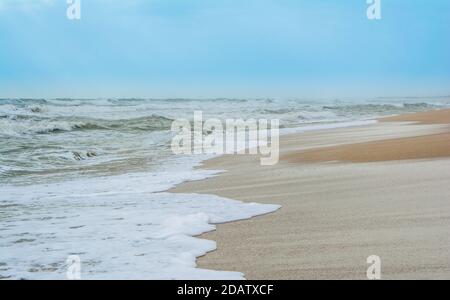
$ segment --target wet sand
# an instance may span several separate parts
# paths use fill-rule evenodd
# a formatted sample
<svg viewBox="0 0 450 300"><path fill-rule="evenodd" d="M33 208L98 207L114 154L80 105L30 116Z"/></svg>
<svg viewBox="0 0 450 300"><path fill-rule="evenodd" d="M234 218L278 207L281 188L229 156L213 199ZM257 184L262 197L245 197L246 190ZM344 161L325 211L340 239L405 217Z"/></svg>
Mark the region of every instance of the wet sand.
<svg viewBox="0 0 450 300"><path fill-rule="evenodd" d="M273 167L261 167L257 156L223 156L206 162L203 168L227 170L219 176L202 181L185 183L175 188L172 192L208 193L249 202L281 204L282 209L272 214L243 221L219 225L216 231L201 237L217 241L218 249L197 260L200 268L243 272L247 279L366 279L367 257L376 254L382 259L382 279L450 279L450 138L449 134L450 110L445 110L399 116L380 120L378 124L360 127L335 129L283 136L281 140L281 162Z"/></svg>
<svg viewBox="0 0 450 300"><path fill-rule="evenodd" d="M450 157L450 132L416 137L402 138L379 141L357 144L344 145L295 153L286 155L282 158L290 162L323 162L330 161L353 162L376 162L400 160L428 159L431 158L443 158Z"/></svg>

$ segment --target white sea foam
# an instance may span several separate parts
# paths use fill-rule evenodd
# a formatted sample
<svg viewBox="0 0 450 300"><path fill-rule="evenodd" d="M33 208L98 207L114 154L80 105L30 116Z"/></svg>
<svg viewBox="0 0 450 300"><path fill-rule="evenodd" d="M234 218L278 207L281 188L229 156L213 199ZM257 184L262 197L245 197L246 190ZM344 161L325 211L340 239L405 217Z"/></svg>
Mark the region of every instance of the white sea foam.
<svg viewBox="0 0 450 300"><path fill-rule="evenodd" d="M64 279L67 268L65 261L69 255L78 255L82 262L82 279L243 279L243 273L196 269L196 258L216 248L215 242L193 237L216 228L214 224L244 219L275 211L280 206L244 203L211 195L177 194L161 192L185 180L201 180L218 172L196 170L198 171L172 171L82 179L74 181L22 187L14 186L0 186L0 201L1 213L6 221L2 223L0 247L0 277L34 279Z"/></svg>

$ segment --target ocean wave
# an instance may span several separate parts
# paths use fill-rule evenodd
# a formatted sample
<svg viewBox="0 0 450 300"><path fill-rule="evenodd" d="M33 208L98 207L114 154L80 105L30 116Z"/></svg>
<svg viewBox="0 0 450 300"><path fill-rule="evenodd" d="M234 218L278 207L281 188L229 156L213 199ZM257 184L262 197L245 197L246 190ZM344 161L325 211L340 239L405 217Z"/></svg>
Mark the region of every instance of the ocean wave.
<svg viewBox="0 0 450 300"><path fill-rule="evenodd" d="M43 121L35 122L27 118L21 119L8 117L0 119L0 135L13 136L21 135L26 134L40 134L55 133L65 131L69 131L72 129L72 125L66 122L47 121Z"/></svg>
<svg viewBox="0 0 450 300"><path fill-rule="evenodd" d="M145 131L168 130L171 125L173 120L165 117L154 115L146 117L118 120L87 119L85 118L57 118L53 119L24 115L15 115L11 116L3 115L0 118L0 134L5 135L38 134L47 134L64 132L69 131L107 130L126 131Z"/></svg>
<svg viewBox="0 0 450 300"><path fill-rule="evenodd" d="M260 112L264 114L286 114L291 112L294 110L291 108L281 108L277 109L261 109Z"/></svg>
<svg viewBox="0 0 450 300"><path fill-rule="evenodd" d="M73 130L104 130L133 131L131 130L143 131L166 130L170 128L173 121L173 119L155 115L150 116L130 119L112 120L102 120L98 119L90 120L86 120L73 125Z"/></svg>
<svg viewBox="0 0 450 300"><path fill-rule="evenodd" d="M434 104L427 103L423 102L424 103L403 103L403 107L406 108L434 108L439 107L438 105Z"/></svg>
<svg viewBox="0 0 450 300"><path fill-rule="evenodd" d="M429 109L437 108L441 107L432 103L421 102L419 103L382 103L352 104L344 105L346 104L332 105L324 105L322 108L326 111L333 111L339 113L350 113L367 114L371 114L384 113L382 114L395 113L408 112L424 110Z"/></svg>

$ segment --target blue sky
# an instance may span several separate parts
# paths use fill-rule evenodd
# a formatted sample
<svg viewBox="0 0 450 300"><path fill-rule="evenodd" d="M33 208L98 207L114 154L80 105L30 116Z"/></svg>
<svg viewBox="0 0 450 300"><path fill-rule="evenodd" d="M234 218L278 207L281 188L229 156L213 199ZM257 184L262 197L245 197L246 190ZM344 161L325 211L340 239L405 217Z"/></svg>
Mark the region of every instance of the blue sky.
<svg viewBox="0 0 450 300"><path fill-rule="evenodd" d="M69 21L66 17L66 0L0 0L0 97L328 97L421 96L450 94L450 0L382 0L382 20L370 22L366 17L366 0L126 0L82 0L82 17L80 21Z"/></svg>

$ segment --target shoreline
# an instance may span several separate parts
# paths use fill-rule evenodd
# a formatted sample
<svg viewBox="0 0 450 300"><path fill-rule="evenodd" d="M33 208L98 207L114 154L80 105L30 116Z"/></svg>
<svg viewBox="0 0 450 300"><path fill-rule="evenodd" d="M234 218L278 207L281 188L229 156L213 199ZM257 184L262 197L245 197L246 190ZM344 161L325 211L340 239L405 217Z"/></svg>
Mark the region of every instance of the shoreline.
<svg viewBox="0 0 450 300"><path fill-rule="evenodd" d="M384 159L355 161L336 158L347 162L328 162L321 159L304 162L304 153L315 153L329 149L320 156L330 157L330 149L342 151L343 146L348 154L354 144L363 145L367 149L384 143L403 139L424 145L428 136L435 136L435 143L439 143L449 133L448 110L438 110L429 112L403 115L381 119L374 125L323 130L282 136L280 148L281 162L275 167L262 167L257 164L259 157L243 156L221 156L204 162L202 169L224 169L228 172L197 182L187 182L173 188L168 192L212 194L241 201L283 205L281 209L273 213L246 220L217 225L217 231L204 234L202 238L217 241L218 249L198 259L198 268L244 272L246 279L365 279L367 257L378 252L386 267L385 278L426 278L429 274L436 278L450 278L448 239L450 206L443 201L450 193L441 187L450 182L450 153L444 151L434 158L425 153L415 160ZM402 232L419 223L419 228L402 236ZM378 228L369 228L368 224L383 224ZM391 149L396 145L384 144L385 149ZM423 235L432 227L434 234ZM434 194L434 201L423 201ZM367 215L375 208L375 215ZM385 223L393 225L386 229ZM397 216L388 216L395 211ZM441 149L447 150L446 143ZM392 187L391 182L398 183ZM388 241L394 242L390 247Z"/></svg>

